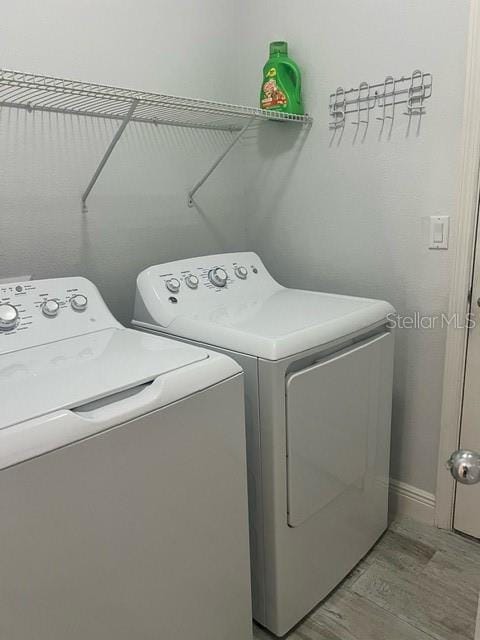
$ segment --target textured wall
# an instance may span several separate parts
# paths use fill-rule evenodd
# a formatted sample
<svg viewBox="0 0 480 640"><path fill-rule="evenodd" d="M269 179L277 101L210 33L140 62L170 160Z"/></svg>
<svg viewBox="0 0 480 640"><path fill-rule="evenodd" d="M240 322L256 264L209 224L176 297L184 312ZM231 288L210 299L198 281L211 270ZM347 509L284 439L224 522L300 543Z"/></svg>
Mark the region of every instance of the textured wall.
<svg viewBox="0 0 480 640"><path fill-rule="evenodd" d="M441 0L417 2L410 0L321 1L249 0L240 15L249 45L242 50L237 99L249 103L257 99L262 64L266 58L269 40L288 39L292 56L304 71L306 104L316 121L306 140L278 130L250 138L242 151L253 173L247 219L251 248L258 251L277 278L286 285L388 299L402 313L417 311L428 314L447 310L451 251L429 251L426 215L454 215L462 119L468 0ZM397 333L392 452L392 476L422 489L435 492L445 334L442 330L404 330ZM328 123L328 98L337 86L358 86L360 81L379 82L387 75L407 75L417 67L434 74L434 93L420 127L407 131L408 120L399 107L392 135L379 139L380 122L373 120L364 142L361 133L354 141L355 127L347 123L342 142L332 141Z"/></svg>
<svg viewBox="0 0 480 640"><path fill-rule="evenodd" d="M79 274L90 278L98 285L115 314L125 323L131 319L136 274L149 264L197 254L244 248L245 228L235 183L230 180L237 159L221 167L199 196L202 210L188 209L185 194L229 140L229 134L162 127L130 125L91 195L88 216L81 216L80 197L119 123L78 117L48 116L4 109L0 113L0 277L31 273L37 278ZM230 97L231 60L226 55L230 45L233 16L230 3L213 0L199 3L194 0L133 1L93 0L46 0L40 3L21 0L4 6L0 30L0 60L3 67L161 92L226 100Z"/></svg>
<svg viewBox="0 0 480 640"><path fill-rule="evenodd" d="M40 4L19 0L4 7L0 29L1 66L144 89L257 104L261 70L270 40L284 38L290 42L292 55L304 70L306 103L316 122L307 137L296 135L294 128L277 125L259 129L225 162L199 195L200 210L186 208L186 191L229 138L226 134L130 125L93 193L88 217L80 214L80 196L115 129L115 123L2 110L0 116L0 275L32 273L37 277L80 274L95 280L115 314L124 322L130 319L136 273L148 264L198 254L248 248L258 251L276 277L286 285L389 299L401 313L416 311L428 314L446 311L451 252L428 251L426 216L454 215L462 110L468 0L363 0L310 0L178 1L46 0ZM441 330L402 330L397 337L392 452L392 476L428 491L434 491L437 455L445 333ZM391 136L379 139L379 122L373 121L365 141L354 139L354 127L348 123L341 145L332 140L328 125L328 94L337 87L381 80L386 74L403 75L418 67L434 73L434 93L420 128L407 131L407 120L400 110Z"/></svg>

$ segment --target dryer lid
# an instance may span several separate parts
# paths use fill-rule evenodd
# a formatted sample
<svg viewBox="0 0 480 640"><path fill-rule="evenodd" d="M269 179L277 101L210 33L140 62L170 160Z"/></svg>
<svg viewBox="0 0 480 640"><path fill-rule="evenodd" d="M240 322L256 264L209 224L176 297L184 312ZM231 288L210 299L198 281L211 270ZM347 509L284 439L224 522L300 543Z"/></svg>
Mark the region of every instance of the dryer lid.
<svg viewBox="0 0 480 640"><path fill-rule="evenodd" d="M209 309L199 309L195 314L178 316L168 328L168 332L187 338L271 360L278 360L349 336L387 322L387 316L395 310L389 303L382 301L282 288L265 297L251 298L238 304L213 306Z"/></svg>
<svg viewBox="0 0 480 640"><path fill-rule="evenodd" d="M128 389L207 359L209 355L207 351L174 341L123 328L108 329L6 354L0 357L0 430L30 419L62 409L70 409ZM186 381L182 394L186 397L191 391Z"/></svg>

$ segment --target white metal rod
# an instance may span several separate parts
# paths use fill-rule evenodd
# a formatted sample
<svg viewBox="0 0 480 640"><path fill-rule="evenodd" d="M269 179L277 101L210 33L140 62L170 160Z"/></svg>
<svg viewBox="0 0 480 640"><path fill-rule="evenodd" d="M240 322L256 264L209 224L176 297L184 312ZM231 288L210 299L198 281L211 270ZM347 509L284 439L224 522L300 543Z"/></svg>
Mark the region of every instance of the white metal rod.
<svg viewBox="0 0 480 640"><path fill-rule="evenodd" d="M198 190L205 182L210 176L222 161L233 148L240 139L244 134L255 119L255 116L253 116L238 133L232 141L204 175L193 187L188 194L188 206L191 207L193 206L193 198L195 194Z"/></svg>
<svg viewBox="0 0 480 640"><path fill-rule="evenodd" d="M98 179L105 165L133 115L139 101L135 100L132 103L130 108L122 123L117 131L108 148L82 196L82 208L83 212L87 212L86 201L90 193Z"/></svg>

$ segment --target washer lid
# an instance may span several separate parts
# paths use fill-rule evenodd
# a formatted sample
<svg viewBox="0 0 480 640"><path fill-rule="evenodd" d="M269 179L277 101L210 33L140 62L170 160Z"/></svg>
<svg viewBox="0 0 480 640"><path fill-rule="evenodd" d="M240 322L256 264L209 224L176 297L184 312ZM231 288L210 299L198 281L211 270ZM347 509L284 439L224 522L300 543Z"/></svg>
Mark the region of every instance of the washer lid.
<svg viewBox="0 0 480 640"><path fill-rule="evenodd" d="M339 339L386 322L388 314L395 311L389 303L383 301L292 289L281 288L266 296L244 300L236 304L215 305L208 309L199 309L197 313L187 316L178 316L168 328L168 332L210 344L272 360L283 358Z"/></svg>
<svg viewBox="0 0 480 640"><path fill-rule="evenodd" d="M158 377L208 359L210 355L207 351L170 340L123 328L108 329L6 354L0 357L0 385L1 393L0 430L30 419L62 409L74 408L151 381ZM182 392L183 397L192 392L187 381ZM219 370L217 382L226 377ZM212 384L207 379L205 385Z"/></svg>

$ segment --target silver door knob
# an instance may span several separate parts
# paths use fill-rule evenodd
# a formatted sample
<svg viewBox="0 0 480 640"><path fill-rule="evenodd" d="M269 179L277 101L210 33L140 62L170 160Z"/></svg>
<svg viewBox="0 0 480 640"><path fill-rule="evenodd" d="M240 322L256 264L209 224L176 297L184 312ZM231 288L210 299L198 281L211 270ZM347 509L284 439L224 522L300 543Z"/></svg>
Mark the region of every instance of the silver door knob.
<svg viewBox="0 0 480 640"><path fill-rule="evenodd" d="M463 484L471 485L480 482L480 454L476 452L468 450L458 450L452 454L447 462L447 466L455 480Z"/></svg>

